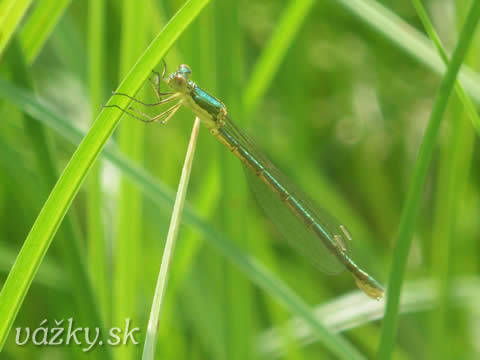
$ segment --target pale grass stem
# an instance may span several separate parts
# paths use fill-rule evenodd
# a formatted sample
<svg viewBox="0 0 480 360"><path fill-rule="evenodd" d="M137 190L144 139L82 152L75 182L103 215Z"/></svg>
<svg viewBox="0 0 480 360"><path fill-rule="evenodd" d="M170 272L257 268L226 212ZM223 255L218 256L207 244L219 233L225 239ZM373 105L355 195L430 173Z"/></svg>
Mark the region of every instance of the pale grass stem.
<svg viewBox="0 0 480 360"><path fill-rule="evenodd" d="M168 281L169 272L172 261L183 209L190 176L200 124L200 119L196 117L192 131L182 172L177 192L166 242L152 305L143 352L142 360L153 360L154 358L157 336L159 325L163 302Z"/></svg>

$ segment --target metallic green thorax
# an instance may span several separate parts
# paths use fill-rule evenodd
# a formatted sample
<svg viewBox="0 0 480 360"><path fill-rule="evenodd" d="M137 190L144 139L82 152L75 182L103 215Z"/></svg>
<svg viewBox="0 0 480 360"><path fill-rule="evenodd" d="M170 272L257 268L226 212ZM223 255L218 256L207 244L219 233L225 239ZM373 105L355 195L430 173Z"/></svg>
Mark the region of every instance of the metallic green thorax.
<svg viewBox="0 0 480 360"><path fill-rule="evenodd" d="M226 108L224 104L217 99L206 92L197 86L192 89L192 97L197 105L205 110L210 114L216 118L216 119L220 117L223 119L226 114Z"/></svg>
<svg viewBox="0 0 480 360"><path fill-rule="evenodd" d="M279 171L255 148L255 144L239 129L227 115L226 105L199 87L189 79L191 71L187 65L180 65L178 69L166 79L167 84L180 95L182 103L193 110L214 136L242 161L245 166L265 184L290 211L327 249L345 268L351 272L358 286L370 297L377 299L383 297L383 288L369 275L357 266L348 255L347 248L347 242L351 239L345 227L337 222L321 218L312 206L287 185ZM295 243L291 245L302 254L311 257L315 254L305 254L306 249L302 249L302 243ZM324 259L315 259L314 262L320 262Z"/></svg>

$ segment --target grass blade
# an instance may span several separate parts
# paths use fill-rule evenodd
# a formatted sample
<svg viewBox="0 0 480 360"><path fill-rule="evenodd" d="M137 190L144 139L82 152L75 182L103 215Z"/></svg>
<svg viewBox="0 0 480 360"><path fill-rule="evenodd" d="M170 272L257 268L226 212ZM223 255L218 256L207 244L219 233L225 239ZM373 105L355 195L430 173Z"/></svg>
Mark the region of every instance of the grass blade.
<svg viewBox="0 0 480 360"><path fill-rule="evenodd" d="M23 26L20 32L20 40L26 59L29 64L33 63L48 39L51 33L66 9L70 4L72 0L38 0L28 19Z"/></svg>
<svg viewBox="0 0 480 360"><path fill-rule="evenodd" d="M215 267L210 270L213 276L216 272L218 277L215 283L221 284L218 289L213 291L225 292L226 296L218 300L219 306L223 308L221 316L227 320L217 326L214 336L220 339L219 353L231 354L230 360L238 360L249 359L253 357L252 348L248 345L250 340L248 334L255 330L252 294L254 290L250 282L234 268L225 266L222 262L215 261ZM228 106L229 113L243 119L241 102L242 84L245 68L244 56L245 42L242 36L242 29L239 9L243 7L241 3L217 2L215 6L216 16L216 26L215 37L218 49L216 59L217 93ZM240 244L251 250L251 237L247 236L246 227L238 219L238 213L243 213L247 207L246 198L238 195L235 191L222 190L219 206L222 210L219 221L228 231L230 239L236 244ZM245 182L238 163L230 160L228 152L218 151L219 158L220 184L223 189L233 188L238 189L245 189ZM235 327L229 330L228 323L236 323ZM230 291L230 284L235 284L235 291ZM220 54L230 54L229 58ZM221 80L229 78L228 82Z"/></svg>
<svg viewBox="0 0 480 360"><path fill-rule="evenodd" d="M46 289L66 292L69 289L68 280L61 268L58 264L45 260L38 272L34 282L45 287ZM0 252L0 272L7 274L10 269L12 264L17 256L17 252L5 246L7 242L5 239L1 239Z"/></svg>
<svg viewBox="0 0 480 360"><path fill-rule="evenodd" d="M110 323L111 316L110 309L111 288L110 283L107 279L108 261L107 248L103 223L102 208L103 199L101 187L101 162L97 162L92 168L87 183L87 241L88 263L93 287L99 303L99 308L106 324ZM88 4L88 19L89 23L88 30L88 85L90 105L90 111L92 115L92 123L95 119L94 116L98 113L103 102L104 92L105 55L104 50L105 0L91 0Z"/></svg>
<svg viewBox="0 0 480 360"><path fill-rule="evenodd" d="M0 3L0 59L11 38L15 32L17 27L31 4L33 0L5 0Z"/></svg>
<svg viewBox="0 0 480 360"><path fill-rule="evenodd" d="M251 73L249 81L245 87L243 101L246 113L251 114L263 97L280 65L287 51L308 14L315 2L312 0L292 0L284 11L280 20L266 47L257 61Z"/></svg>
<svg viewBox="0 0 480 360"><path fill-rule="evenodd" d="M0 317L2 321L0 325L0 350L4 344L25 296L47 250L59 226L79 188L96 159L117 125L120 117L120 113L111 109L104 109L100 114L90 130L76 150L39 214L0 293ZM152 68L157 65L183 31L199 13L209 0L193 0L187 2L177 13L159 34L125 78L117 91L132 94L137 91L148 76ZM117 102L122 108L129 104L126 99L122 99Z"/></svg>
<svg viewBox="0 0 480 360"><path fill-rule="evenodd" d="M151 310L147 330L142 359L145 360L152 360L154 359L157 336L163 302L166 290L170 268L174 252L176 240L178 236L181 220L184 205L193 162L200 124L200 119L196 116L182 172L178 188L166 242L165 246Z"/></svg>
<svg viewBox="0 0 480 360"><path fill-rule="evenodd" d="M98 324L99 328L104 328L96 300L88 273L87 267L84 261L83 240L80 235L79 226L73 214L67 214L60 231L60 247L63 258L63 266L68 270L69 282L77 285L73 288L75 307L79 312L79 317L89 323ZM43 179L37 189L46 196L49 189L53 188L58 177L58 173L55 159L54 146L46 131L46 127L36 121L30 115L24 114L24 121L26 133L29 137L36 157L39 179ZM15 38L9 48L7 55L12 75L16 82L28 89L34 88L32 74L21 51L19 41ZM103 347L97 356L106 359L111 359L110 349Z"/></svg>
<svg viewBox="0 0 480 360"><path fill-rule="evenodd" d="M113 325L120 326L128 317L137 322L138 296L137 285L142 277L138 270L143 258L141 242L133 239L142 239L143 218L142 213L142 196L128 178L122 177L120 181L119 191L116 195L115 233L113 259L113 305ZM119 68L120 80L135 62L147 43L147 27L148 21L145 20L148 13L146 1L139 2L135 0L122 0L121 5L121 19L122 27L120 41ZM118 145L123 153L133 161L140 164L144 162L145 124L139 121L127 121L120 124L117 133ZM120 360L126 360L138 357L138 348L131 346L123 346L115 348L115 357Z"/></svg>
<svg viewBox="0 0 480 360"><path fill-rule="evenodd" d="M436 32L422 4L419 0L412 0L413 4L422 23L430 38L433 42L441 58L445 64L448 64L448 57L439 37ZM480 135L480 119L476 110L475 106L464 89L461 83L457 80L455 85L455 89L458 96L460 100L464 106L471 121L478 135Z"/></svg>
<svg viewBox="0 0 480 360"><path fill-rule="evenodd" d="M470 120L478 134L480 134L480 121L474 105L458 80L454 88L465 110L460 109L460 105L457 101L455 108L457 112L452 118L452 133L447 142L442 149L437 184L438 188L432 235L432 239L435 239L435 247L431 250L432 273L438 280L438 288L439 294L438 305L431 314L431 333L428 351L434 357L450 356L449 349L451 342L448 332L448 323L452 316L449 311L451 303L450 295L451 277L454 248L453 244L454 234L457 229L457 214L461 212L460 202L465 188L471 163L475 133L466 118ZM443 61L448 64L448 57L436 32L420 0L411 0L429 36L432 40ZM470 54L476 54L478 51L470 51ZM457 7L457 14L462 12ZM469 61L472 65L476 62Z"/></svg>
<svg viewBox="0 0 480 360"><path fill-rule="evenodd" d="M454 86L456 77L469 46L480 17L480 2L473 2L445 76L442 81L438 92L413 171L413 175L403 210L398 232L395 243L395 250L389 280L386 313L382 327L381 340L378 354L380 359L390 359L394 348L398 318L399 300L408 256L421 200L421 195L427 172L431 159L439 128L452 90Z"/></svg>

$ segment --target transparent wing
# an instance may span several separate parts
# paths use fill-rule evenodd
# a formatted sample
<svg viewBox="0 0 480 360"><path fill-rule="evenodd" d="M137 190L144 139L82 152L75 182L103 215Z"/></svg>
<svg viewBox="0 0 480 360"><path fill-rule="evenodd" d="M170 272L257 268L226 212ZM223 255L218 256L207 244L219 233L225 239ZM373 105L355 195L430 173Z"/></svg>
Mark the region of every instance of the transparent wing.
<svg viewBox="0 0 480 360"><path fill-rule="evenodd" d="M289 246L306 258L320 270L329 274L339 273L344 267L337 254L333 253L325 244L325 242L333 241L345 249L344 254L349 254L350 236L345 227L330 214L316 205L284 175L267 158L252 139L236 126L231 119L226 119L225 129L263 166L267 169L282 186L294 197L325 231L325 237L319 237L303 224L297 217L264 182L246 167L244 169L250 186L261 207L282 234Z"/></svg>

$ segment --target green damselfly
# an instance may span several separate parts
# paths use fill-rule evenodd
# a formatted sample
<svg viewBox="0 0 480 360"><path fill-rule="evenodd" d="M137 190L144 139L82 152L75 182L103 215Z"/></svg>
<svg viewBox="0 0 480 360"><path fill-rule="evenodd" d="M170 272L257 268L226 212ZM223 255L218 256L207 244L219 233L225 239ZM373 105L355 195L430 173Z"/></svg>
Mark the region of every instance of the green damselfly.
<svg viewBox="0 0 480 360"><path fill-rule="evenodd" d="M306 257L321 270L328 273L335 273L345 268L352 274L358 287L371 298L378 299L383 296L384 290L374 278L360 268L349 256L349 244L352 238L345 226L325 211L317 207L278 170L259 149L253 140L242 131L229 117L226 106L222 102L205 91L190 80L191 70L187 65L180 65L174 73L165 78L166 66L161 74L154 72L155 76L151 83L159 102L147 104L125 94L116 94L128 97L134 101L146 106L155 106L173 102L177 102L172 107L153 117L132 107L122 109L115 105L111 105L144 122L157 122L166 123L178 110L183 105L191 109L214 136L234 154L245 165L249 182L262 207L286 238L291 247ZM168 92L160 92L160 85L163 80L172 91Z"/></svg>

